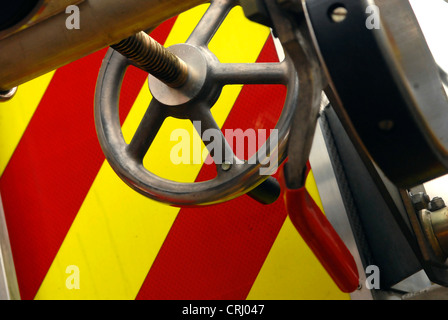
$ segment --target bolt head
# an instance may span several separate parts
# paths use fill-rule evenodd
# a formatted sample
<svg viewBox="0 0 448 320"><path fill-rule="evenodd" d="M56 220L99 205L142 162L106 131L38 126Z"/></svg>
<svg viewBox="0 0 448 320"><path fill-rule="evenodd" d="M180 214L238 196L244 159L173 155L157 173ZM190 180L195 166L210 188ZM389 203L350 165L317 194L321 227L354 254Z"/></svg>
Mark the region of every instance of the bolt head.
<svg viewBox="0 0 448 320"><path fill-rule="evenodd" d="M345 20L347 16L348 12L348 11L345 7L341 6L338 6L334 8L333 7L330 13L330 16L333 22L338 23L339 23Z"/></svg>
<svg viewBox="0 0 448 320"><path fill-rule="evenodd" d="M378 123L378 126L381 131L388 132L392 130L394 128L395 124L393 120L387 119L385 120L383 120Z"/></svg>
<svg viewBox="0 0 448 320"><path fill-rule="evenodd" d="M445 207L446 206L443 199L440 197L434 197L431 201L429 205L429 209L430 211L434 211L439 210Z"/></svg>
<svg viewBox="0 0 448 320"><path fill-rule="evenodd" d="M421 192L414 194L411 196L411 200L416 211L420 211L421 210L429 208L430 198L426 193Z"/></svg>
<svg viewBox="0 0 448 320"><path fill-rule="evenodd" d="M231 169L232 165L230 162L227 161L223 163L222 162L221 169L224 171L229 171Z"/></svg>

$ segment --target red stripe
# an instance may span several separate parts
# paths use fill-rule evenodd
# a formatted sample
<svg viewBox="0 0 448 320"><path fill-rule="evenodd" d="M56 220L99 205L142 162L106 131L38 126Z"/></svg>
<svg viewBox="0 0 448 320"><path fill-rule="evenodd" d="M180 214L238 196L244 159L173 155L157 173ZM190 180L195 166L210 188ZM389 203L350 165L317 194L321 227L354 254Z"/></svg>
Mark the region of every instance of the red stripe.
<svg viewBox="0 0 448 320"><path fill-rule="evenodd" d="M33 299L60 247L104 160L104 156L98 144L94 124L93 111L94 90L99 69L106 50L102 50L57 70L42 100L24 134L0 181L0 186L18 281L22 299ZM126 117L146 78L146 74L135 68L130 68L126 76L121 99L120 111L122 120ZM155 38L164 43L176 19L172 19L152 34Z"/></svg>
<svg viewBox="0 0 448 320"><path fill-rule="evenodd" d="M286 217L286 213L281 199L268 206L263 206L248 197L244 196L229 202L212 207L189 209L181 209L136 299L245 299L249 292ZM273 128L284 103L285 91L283 87L275 86L245 86L242 91L223 128ZM269 38L257 62L273 62L277 60L273 41ZM209 167L205 166L197 180L209 177Z"/></svg>

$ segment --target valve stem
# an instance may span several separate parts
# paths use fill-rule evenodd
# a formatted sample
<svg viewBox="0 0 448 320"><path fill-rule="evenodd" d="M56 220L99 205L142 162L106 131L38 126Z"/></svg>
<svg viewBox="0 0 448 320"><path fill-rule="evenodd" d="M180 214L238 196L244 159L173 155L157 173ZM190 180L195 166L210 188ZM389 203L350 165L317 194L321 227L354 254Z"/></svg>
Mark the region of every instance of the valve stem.
<svg viewBox="0 0 448 320"><path fill-rule="evenodd" d="M186 81L188 77L188 68L186 63L144 32L142 31L111 46L112 48L134 62L138 67L152 75L172 88L176 88L182 86Z"/></svg>

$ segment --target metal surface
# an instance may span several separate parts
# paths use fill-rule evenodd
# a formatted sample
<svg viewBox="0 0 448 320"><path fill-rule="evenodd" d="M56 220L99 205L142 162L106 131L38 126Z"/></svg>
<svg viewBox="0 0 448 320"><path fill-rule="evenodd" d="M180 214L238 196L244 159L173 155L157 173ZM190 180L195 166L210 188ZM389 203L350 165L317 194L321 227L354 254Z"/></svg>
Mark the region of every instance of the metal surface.
<svg viewBox="0 0 448 320"><path fill-rule="evenodd" d="M362 259L361 254L355 239L352 229L339 185L340 181L336 178L334 166L330 157L324 136L322 132L321 126L318 122L309 159L312 168L317 187L319 192L326 216L340 236L351 253L355 260L360 278L360 288L349 295L354 300L369 300L373 299L372 291L367 288L364 284L366 279L365 270L365 266Z"/></svg>
<svg viewBox="0 0 448 320"><path fill-rule="evenodd" d="M261 0L240 0L240 3L244 11L245 16L252 21L268 26L272 27L272 21L269 13L266 6L265 1Z"/></svg>
<svg viewBox="0 0 448 320"><path fill-rule="evenodd" d="M409 219L412 224L418 244L422 254L421 260L425 270L432 281L438 284L448 286L448 266L447 262L448 254L448 210L442 198L436 197L429 201L430 198L424 189L415 194L410 194L410 198L412 202L414 211L409 210Z"/></svg>
<svg viewBox="0 0 448 320"><path fill-rule="evenodd" d="M15 95L18 89L19 88L15 87L10 90L6 91L0 91L0 102L4 102L9 100L13 98Z"/></svg>
<svg viewBox="0 0 448 320"><path fill-rule="evenodd" d="M407 0L383 1L353 1L349 0L333 1L316 0L307 2L308 9L323 67L329 77L332 94L328 95L354 142L363 146L390 180L399 187L409 188L444 174L448 166L445 115L448 110L446 96L444 92L437 67L430 53L411 7ZM371 5L377 5L380 11L381 25L379 29L366 27L366 9ZM336 24L327 12L336 5L345 7L348 13L343 21Z"/></svg>
<svg viewBox="0 0 448 320"><path fill-rule="evenodd" d="M404 248L398 250L399 254L387 255L388 251L402 241L398 237L399 231L391 229L390 216L384 215L385 211L381 201L377 200L373 187L366 183L366 179L369 175L358 172L352 162L348 163L346 158L343 163L337 162L339 152L343 152L345 157L352 159L356 158L340 146L348 144L347 139L338 143L339 147L332 146L332 137L327 128L324 135L322 129L322 123L325 124L325 116L319 121L310 158L316 182L327 217L332 223L354 256L362 276L361 283L365 280L364 268L368 265L380 262L381 277L390 278L391 272L397 274L394 279L404 279L397 271L407 269L409 265L414 263L415 258L403 257L403 252L408 250ZM422 270L411 275L390 288L382 285L379 290L369 290L364 286L358 291L351 294L352 299L406 299L411 295L431 285L426 273ZM371 238L372 230L381 241L374 240L373 244L381 242L383 238L395 238L383 241L387 245L369 246L363 238L367 236ZM363 219L359 211L365 211L366 208L370 208L370 222L363 227L359 218ZM421 201L426 208L429 203L429 197L420 196L414 202L417 206ZM346 176L351 179L350 183L353 184L353 176L360 176L359 183L355 182L354 188L350 188ZM368 197L363 198L359 196L359 189L367 189ZM415 299L426 299L426 289ZM382 252L383 256L382 261L378 261L378 252ZM430 273L432 279L438 274ZM352 191L356 198L351 200ZM437 294L428 295L437 298ZM349 171L342 174L344 169ZM332 129L337 130L333 124ZM385 264L383 259L387 259Z"/></svg>
<svg viewBox="0 0 448 320"><path fill-rule="evenodd" d="M167 106L179 106L187 103L200 95L202 90L206 83L208 69L207 56L193 46L180 44L170 47L169 50L184 60L190 71L187 75L186 83L182 87L176 88L169 86L162 82L156 77L154 75L150 74L148 78L148 84L152 95L161 103ZM210 89L209 93L216 96L209 98L214 101L216 97L221 92L213 92ZM209 55L209 60L214 58L216 60L213 55Z"/></svg>
<svg viewBox="0 0 448 320"><path fill-rule="evenodd" d="M418 212L418 216L424 233L427 241L433 251L441 263L442 263L446 260L448 256L443 250L439 241L439 237L437 235L441 236L441 240L447 240L443 237L443 233L447 231L442 229L444 226L446 230L446 222L442 218L445 214L445 212L433 215L433 213L425 209ZM436 220L438 220L434 226L433 221L433 217L440 216L438 215L442 215L442 217L437 217ZM436 226L438 226L438 232L437 234L434 228Z"/></svg>
<svg viewBox="0 0 448 320"><path fill-rule="evenodd" d="M431 211L435 211L443 208L446 207L446 206L443 199L439 197L436 197L432 199L429 204L429 210Z"/></svg>
<svg viewBox="0 0 448 320"><path fill-rule="evenodd" d="M0 300L20 300L20 294L16 276L13 258L10 245L8 232L6 224L6 220L4 215L3 206L1 198L0 199Z"/></svg>
<svg viewBox="0 0 448 320"><path fill-rule="evenodd" d="M418 292L431 286L432 284L426 274L424 270L422 270L405 279L400 282L392 287L390 292L402 293L402 298L408 293Z"/></svg>
<svg viewBox="0 0 448 320"><path fill-rule="evenodd" d="M431 213L431 217L434 233L443 252L448 256L448 208L444 208Z"/></svg>
<svg viewBox="0 0 448 320"><path fill-rule="evenodd" d="M375 4L380 7L383 28L374 29L373 33L378 42L395 80L399 87L400 91L409 107L409 111L412 115L418 126L441 163L448 168L448 132L446 124L448 109L448 100L440 78L439 69L426 42L412 8L408 1L398 0L375 0Z"/></svg>
<svg viewBox="0 0 448 320"><path fill-rule="evenodd" d="M288 58L282 62L269 64L221 64L208 49L207 45L229 12L239 2L232 0L218 0L213 2L185 44L180 44L170 48L189 66L189 78L183 87L177 89L177 93L167 86L149 76L150 87L156 97L152 101L138 129L129 145L123 140L118 114L118 99L123 75L130 62L122 56L111 50L107 54L99 75L95 101L95 119L99 140L107 159L118 175L135 190L153 199L177 206L187 206L206 205L226 201L249 192L267 179L270 175L260 175L260 169L273 161L279 164L285 159L287 141L292 115L296 107L298 95L298 79L292 63ZM278 142L274 149L270 147L275 141L270 137L254 156L245 163L237 159L212 116L210 110L220 93L223 86L236 83L243 84L281 84L287 86L287 95L284 108L276 126L278 130ZM181 183L160 178L143 167L142 160L164 120L168 116L191 120L201 136L208 129L215 129L220 133L223 150L221 159L214 157L218 174L215 179L197 183ZM221 164L229 161L233 165L227 170L221 170ZM197 88L190 92L183 91L183 88ZM276 152L278 157L271 158Z"/></svg>
<svg viewBox="0 0 448 320"><path fill-rule="evenodd" d="M411 190L411 200L413 205L415 209L415 210L419 211L428 208L430 203L430 199L428 195L424 192L420 191L421 192L413 193Z"/></svg>
<svg viewBox="0 0 448 320"><path fill-rule="evenodd" d="M348 12L346 8L342 6L340 6L336 4L334 8L329 11L331 11L330 15L334 23L339 23L345 20L347 16Z"/></svg>
<svg viewBox="0 0 448 320"><path fill-rule="evenodd" d="M9 36L15 33L30 27L43 21L61 12L65 12L67 8L71 5L76 5L86 0L37 0L34 8L25 18L18 22L13 26L5 30L0 31L0 40Z"/></svg>
<svg viewBox="0 0 448 320"><path fill-rule="evenodd" d="M346 203L350 219L353 223L353 230L362 252L366 254L365 265L376 265L381 271L380 288L385 290L420 270L422 266L418 257L419 249L411 229L406 222L407 218L399 192L378 170L368 158L360 152L350 140L348 135L340 120L333 109L329 107L322 116L322 122L327 124L327 133L334 142L333 159L340 159L337 176L342 181L346 181L346 185L341 185L344 189L344 196L354 201Z"/></svg>
<svg viewBox="0 0 448 320"><path fill-rule="evenodd" d="M307 9L304 1L288 1L284 2L279 5L267 0L266 5L276 33L277 34L285 52L290 56L297 72L300 82L300 87L297 105L291 125L290 140L288 146L288 160L284 167L285 182L288 188L295 189L302 187L304 183L304 172L311 148L322 96L322 90L326 85L317 54L313 45L311 34L311 27L309 24Z"/></svg>
<svg viewBox="0 0 448 320"><path fill-rule="evenodd" d="M415 240L417 243L419 250L418 258L429 279L433 282L444 286L448 286L448 265L441 262L441 257L437 255L428 240L426 228L422 223L422 221L419 216L421 211L427 211L427 208L421 209L421 206L428 202L425 201L421 202L417 202L417 206L414 206L413 199L413 195L407 190L401 190L403 202L406 208L407 215L413 231ZM417 209L420 209L417 213Z"/></svg>
<svg viewBox="0 0 448 320"><path fill-rule="evenodd" d="M180 59L169 51L143 31L140 32L113 45L111 47L133 61L138 67L154 76L168 86L175 88L182 86L188 78L188 72L186 63Z"/></svg>
<svg viewBox="0 0 448 320"><path fill-rule="evenodd" d="M66 20L68 16L65 11L50 17L44 21L10 36L0 41L0 64L2 68L0 75L0 91L5 91L103 48L120 41L140 31L149 29L182 12L197 5L208 2L204 0L136 0L120 1L98 0L86 0L79 5L81 24L79 30L66 29Z"/></svg>
<svg viewBox="0 0 448 320"><path fill-rule="evenodd" d="M48 0L37 0L31 1L17 1L14 3L3 4L2 8L0 28L0 39L12 33L21 28L25 27L32 21L38 18L44 9Z"/></svg>
<svg viewBox="0 0 448 320"><path fill-rule="evenodd" d="M285 206L291 221L296 229L321 263L340 290L344 292L354 292L358 286L359 274L354 259L337 233L318 207L310 197L305 187L306 176L308 171L307 165L322 99L322 90L326 84L310 34L310 27L308 23L306 6L304 1L284 1L280 3L266 1L265 3L274 27L274 32L278 35L283 48L291 57L300 81L300 87L297 105L293 118L288 146L288 159L283 169L283 177L281 181L283 185Z"/></svg>
<svg viewBox="0 0 448 320"><path fill-rule="evenodd" d="M402 299L405 300L448 300L448 288L437 285L433 285L420 291L416 292L409 293L403 296Z"/></svg>
<svg viewBox="0 0 448 320"><path fill-rule="evenodd" d="M441 263L444 263L448 257L448 207L443 207L437 208L431 207L430 210L424 209L418 211L418 216L424 233L429 244L434 252Z"/></svg>

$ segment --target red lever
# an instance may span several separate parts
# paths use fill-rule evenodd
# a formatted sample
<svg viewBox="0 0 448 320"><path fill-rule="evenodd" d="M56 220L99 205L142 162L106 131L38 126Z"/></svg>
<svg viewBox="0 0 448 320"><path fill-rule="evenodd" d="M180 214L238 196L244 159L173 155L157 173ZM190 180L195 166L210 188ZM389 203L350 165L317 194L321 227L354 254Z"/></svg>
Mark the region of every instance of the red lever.
<svg viewBox="0 0 448 320"><path fill-rule="evenodd" d="M349 293L355 291L359 284L359 277L356 264L353 257L341 239L325 216L310 195L304 186L298 189L288 189L283 176L280 180L284 187L284 198L287 211L292 223L323 266L341 291ZM310 169L308 165L306 173L306 177Z"/></svg>

